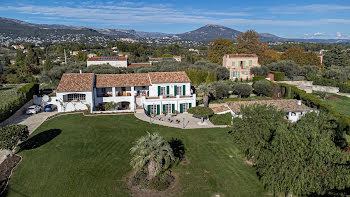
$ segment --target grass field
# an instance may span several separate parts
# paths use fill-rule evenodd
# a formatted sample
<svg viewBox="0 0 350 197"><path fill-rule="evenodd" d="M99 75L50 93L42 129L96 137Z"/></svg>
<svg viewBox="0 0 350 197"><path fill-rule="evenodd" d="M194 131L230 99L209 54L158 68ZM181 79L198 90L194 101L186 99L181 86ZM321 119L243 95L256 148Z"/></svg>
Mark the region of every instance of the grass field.
<svg viewBox="0 0 350 197"><path fill-rule="evenodd" d="M328 99L322 100L326 103L334 106L338 111L340 113L347 115L349 118L350 116L350 98L348 97L338 95L334 94L328 94L329 97L335 97L339 99L340 100L330 100Z"/></svg>
<svg viewBox="0 0 350 197"><path fill-rule="evenodd" d="M177 178L176 186L169 192L169 196L213 196L218 193L222 196L264 196L266 193L253 168L245 164L241 154L228 134L228 129L217 128L213 129L184 130L154 125L136 119L133 115L111 116L102 116L86 117L80 114L61 116L45 122L31 135L32 141L19 155L23 156L23 161L14 172L9 184L7 196L123 196L130 196L130 191L126 188L125 179L132 170L129 164L130 159L129 150L136 139L146 134L146 131L153 132L159 132L166 140L177 139L181 140L185 148L185 155L188 161L186 165L179 164L173 168L173 172Z"/></svg>
<svg viewBox="0 0 350 197"><path fill-rule="evenodd" d="M3 86L0 90L0 96L1 100L0 105L4 104L10 101L16 97L17 95L17 91L19 88L23 86L24 85L3 85Z"/></svg>

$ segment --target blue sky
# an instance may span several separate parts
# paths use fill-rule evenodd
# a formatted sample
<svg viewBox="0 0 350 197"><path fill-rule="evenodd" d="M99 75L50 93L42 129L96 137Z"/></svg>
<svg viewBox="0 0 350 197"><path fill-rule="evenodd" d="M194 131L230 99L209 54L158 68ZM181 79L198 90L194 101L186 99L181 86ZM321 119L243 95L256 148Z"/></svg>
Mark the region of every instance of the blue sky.
<svg viewBox="0 0 350 197"><path fill-rule="evenodd" d="M297 0L291 1L281 0L277 1L257 0L203 0L199 1L181 0L169 0L165 1L159 0L136 1L132 0L122 1L107 0L103 1L96 1L64 0L60 1L42 0L1 0L0 7L0 16L22 20L28 22L46 24L61 24L79 26L85 26L101 28L116 28L133 29L144 31L171 33L181 33L195 29L207 24L217 24L226 26L241 31L245 31L249 29L253 29L261 33L271 33L282 37L293 38L346 38L350 39L350 0L335 0L331 1L319 0Z"/></svg>

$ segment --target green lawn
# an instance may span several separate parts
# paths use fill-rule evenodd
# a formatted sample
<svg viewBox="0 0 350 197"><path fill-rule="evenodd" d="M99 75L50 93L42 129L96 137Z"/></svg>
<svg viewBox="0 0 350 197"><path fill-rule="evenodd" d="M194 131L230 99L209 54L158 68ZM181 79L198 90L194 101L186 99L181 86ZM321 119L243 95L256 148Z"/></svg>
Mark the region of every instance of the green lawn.
<svg viewBox="0 0 350 197"><path fill-rule="evenodd" d="M327 100L329 99L322 100L326 103L334 106L338 111L338 112L346 115L350 117L350 98L348 97L338 95L334 94L328 94L328 96L339 98L341 100Z"/></svg>
<svg viewBox="0 0 350 197"><path fill-rule="evenodd" d="M0 96L1 100L0 105L4 104L14 99L17 95L17 90L23 86L23 84L15 85L16 84L12 85L12 84L10 85L4 84L2 88L0 88Z"/></svg>
<svg viewBox="0 0 350 197"><path fill-rule="evenodd" d="M241 154L228 134L228 129L212 129L184 130L154 125L138 120L132 115L86 117L80 114L61 116L45 122L30 136L44 141L54 138L42 145L36 140L35 148L25 150L19 153L23 158L22 162L14 172L9 184L8 196L123 196L131 196L125 185L125 179L132 170L129 164L130 159L129 150L136 139L144 135L146 131L153 132L158 132L168 140L175 138L180 139L185 147L188 164L174 166L173 171L178 181L177 186L168 194L172 196L213 196L218 193L222 196L264 196L266 193L253 168L245 164Z"/></svg>

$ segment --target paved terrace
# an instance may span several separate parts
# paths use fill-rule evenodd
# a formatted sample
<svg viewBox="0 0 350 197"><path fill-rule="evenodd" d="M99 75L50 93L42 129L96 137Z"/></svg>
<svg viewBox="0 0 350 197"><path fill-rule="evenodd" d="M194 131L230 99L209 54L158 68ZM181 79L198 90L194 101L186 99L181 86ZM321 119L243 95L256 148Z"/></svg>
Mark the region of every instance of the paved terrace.
<svg viewBox="0 0 350 197"><path fill-rule="evenodd" d="M210 128L224 128L228 126L222 125L214 125L208 120L204 120L204 123L201 123L201 119L195 118L190 114L185 113L181 114L176 115L178 116L168 115L164 117L163 115L158 115L153 118L151 118L144 113L142 110L136 112L135 115L138 119L148 122L152 122L150 123L155 124L171 127L185 129L189 129ZM177 120L181 121L178 123L175 121ZM169 119L170 117L170 121L169 123Z"/></svg>

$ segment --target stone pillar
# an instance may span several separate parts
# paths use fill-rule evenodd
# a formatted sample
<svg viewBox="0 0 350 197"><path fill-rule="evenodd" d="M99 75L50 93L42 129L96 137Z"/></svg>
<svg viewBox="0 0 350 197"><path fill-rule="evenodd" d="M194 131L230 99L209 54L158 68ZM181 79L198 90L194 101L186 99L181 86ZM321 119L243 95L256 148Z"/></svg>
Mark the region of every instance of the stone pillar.
<svg viewBox="0 0 350 197"><path fill-rule="evenodd" d="M116 95L115 87L112 87L112 96L113 98L117 96Z"/></svg>

